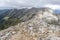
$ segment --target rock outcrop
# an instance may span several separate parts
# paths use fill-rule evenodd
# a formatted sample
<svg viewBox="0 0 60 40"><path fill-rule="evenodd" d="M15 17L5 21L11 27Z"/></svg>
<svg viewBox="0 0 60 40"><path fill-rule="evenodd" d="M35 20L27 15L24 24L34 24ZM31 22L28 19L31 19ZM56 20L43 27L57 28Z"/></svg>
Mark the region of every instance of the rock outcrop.
<svg viewBox="0 0 60 40"><path fill-rule="evenodd" d="M19 19L24 21L22 21L22 22L17 24L17 25L9 27L9 28L1 31L0 34L0 40L60 40L60 26L55 24L58 23L58 19L59 20L57 16L53 15L54 12L50 9L48 8L31 8L33 9L29 9L24 16ZM54 22L54 23L53 24L53 22Z"/></svg>

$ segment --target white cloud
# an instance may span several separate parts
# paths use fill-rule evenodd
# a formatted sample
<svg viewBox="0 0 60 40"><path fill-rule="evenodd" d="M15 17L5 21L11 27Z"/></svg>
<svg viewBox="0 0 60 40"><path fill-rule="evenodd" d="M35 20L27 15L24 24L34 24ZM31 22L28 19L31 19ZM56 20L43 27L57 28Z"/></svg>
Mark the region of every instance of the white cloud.
<svg viewBox="0 0 60 40"><path fill-rule="evenodd" d="M60 5L60 0L0 0L0 7L13 7L17 8L28 7L40 7L47 4L53 4L56 5L54 4L59 5ZM50 6L51 6L52 5L50 5Z"/></svg>
<svg viewBox="0 0 60 40"><path fill-rule="evenodd" d="M54 10L55 9L60 9L60 5L56 5L48 4L49 5L44 5L44 7L48 7Z"/></svg>

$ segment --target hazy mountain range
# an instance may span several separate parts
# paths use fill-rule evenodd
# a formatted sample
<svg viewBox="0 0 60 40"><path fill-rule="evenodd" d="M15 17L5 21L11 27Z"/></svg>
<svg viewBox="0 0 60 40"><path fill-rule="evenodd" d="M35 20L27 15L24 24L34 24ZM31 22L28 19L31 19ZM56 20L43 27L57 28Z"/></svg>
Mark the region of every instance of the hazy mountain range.
<svg viewBox="0 0 60 40"><path fill-rule="evenodd" d="M7 26L7 28L10 24L10 26L14 25L14 23L18 20L22 21L20 20L25 21L26 21L32 18L36 13L37 12L41 10L45 11L43 10L46 8L35 8L27 9L29 8L24 8L22 9L1 9L0 12L0 25L1 23L0 27L1 25L0 29L4 29L5 27L4 26ZM59 14L59 10L51 10L55 12L53 13L55 13ZM45 9L49 9L51 8L47 8ZM15 21L15 22L12 21L16 20ZM8 25L6 25L6 24L7 24Z"/></svg>

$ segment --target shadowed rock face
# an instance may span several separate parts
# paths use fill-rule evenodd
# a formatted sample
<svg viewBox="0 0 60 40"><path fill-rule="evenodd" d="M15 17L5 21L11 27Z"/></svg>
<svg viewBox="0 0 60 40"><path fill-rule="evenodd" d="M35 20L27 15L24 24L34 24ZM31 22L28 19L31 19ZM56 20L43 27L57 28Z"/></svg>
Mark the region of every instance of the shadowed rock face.
<svg viewBox="0 0 60 40"><path fill-rule="evenodd" d="M53 24L59 22L58 21L58 17L54 15L53 16L53 11L51 9L47 8L32 8L30 9L25 10L21 13L19 13L21 16L17 16L15 17L20 19L18 20L22 20L22 22L17 24L18 25L11 26L7 29L0 31L0 40L60 40L60 34L59 29L60 31L60 26L58 25ZM9 16L15 18L14 16L19 14L18 13L16 14L13 16ZM7 19L10 17L6 17L3 19ZM18 11L20 12L22 10ZM13 13L9 14L12 15L12 14ZM53 23L53 22L54 22L55 23ZM52 24L49 24L50 23Z"/></svg>

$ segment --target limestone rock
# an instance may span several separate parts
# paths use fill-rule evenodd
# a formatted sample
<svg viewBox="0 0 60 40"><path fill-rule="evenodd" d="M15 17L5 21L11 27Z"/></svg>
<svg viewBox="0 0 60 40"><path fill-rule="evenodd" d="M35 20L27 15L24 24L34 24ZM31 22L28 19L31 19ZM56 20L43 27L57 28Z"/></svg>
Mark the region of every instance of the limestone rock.
<svg viewBox="0 0 60 40"><path fill-rule="evenodd" d="M51 9L47 8L39 8L41 9L37 8L31 8L33 9L29 9L26 13L25 16L22 16L21 19L22 20L24 21L20 23L5 30L1 31L0 34L1 36L0 35L0 40L60 40L60 35L59 37L60 33L60 26L58 25L52 24L48 24L54 22L56 22L54 23L58 22L58 17L54 15L53 16L53 11ZM28 14L28 18L27 16ZM2 32L2 35L1 33Z"/></svg>

